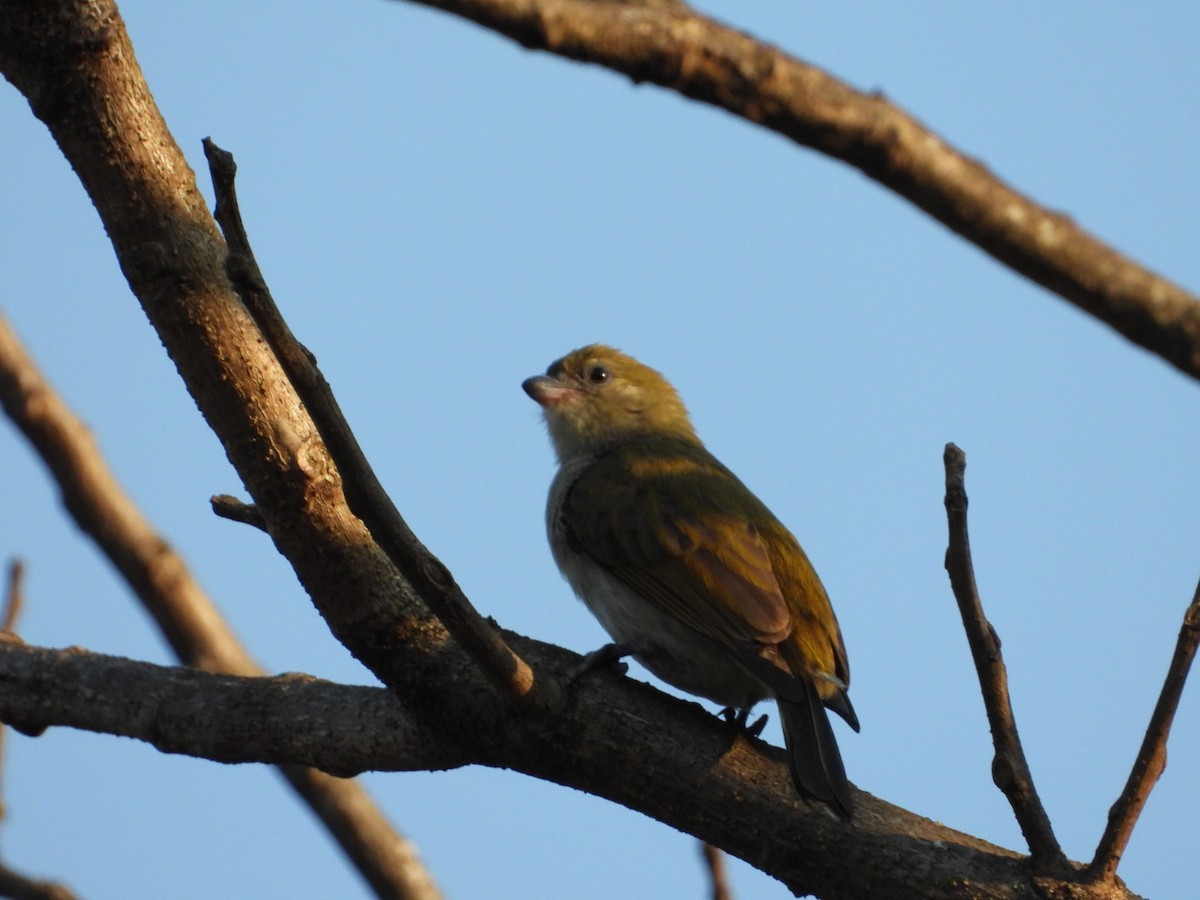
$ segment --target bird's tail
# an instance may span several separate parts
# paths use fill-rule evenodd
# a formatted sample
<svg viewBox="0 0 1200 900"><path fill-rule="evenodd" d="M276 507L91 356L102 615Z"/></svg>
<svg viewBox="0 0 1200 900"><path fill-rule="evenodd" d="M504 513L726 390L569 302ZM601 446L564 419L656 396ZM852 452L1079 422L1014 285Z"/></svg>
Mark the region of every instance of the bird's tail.
<svg viewBox="0 0 1200 900"><path fill-rule="evenodd" d="M778 705L794 783L801 794L826 803L843 819L849 820L852 814L851 792L839 750L824 706L817 693L815 685L805 679L806 691L789 699L778 698Z"/></svg>

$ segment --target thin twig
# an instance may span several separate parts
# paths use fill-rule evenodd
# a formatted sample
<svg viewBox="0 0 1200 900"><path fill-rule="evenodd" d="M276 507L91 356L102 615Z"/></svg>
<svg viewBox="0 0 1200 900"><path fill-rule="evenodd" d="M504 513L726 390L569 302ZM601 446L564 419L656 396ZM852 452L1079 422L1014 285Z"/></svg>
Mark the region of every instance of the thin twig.
<svg viewBox="0 0 1200 900"><path fill-rule="evenodd" d="M1106 829L1098 845L1095 856L1088 868L1088 876L1095 881L1112 881L1128 841L1153 788L1167 765L1166 744L1178 704L1200 641L1200 584L1198 584L1191 603L1185 613L1171 662L1139 751L1124 789L1110 810Z"/></svg>
<svg viewBox="0 0 1200 900"><path fill-rule="evenodd" d="M16 637L16 625L23 603L23 592L22 587L24 571L22 560L14 558L9 564L7 588L2 615L3 622L0 633L6 636ZM7 813L4 771L4 758L7 747L7 729L0 723L0 822L6 817Z"/></svg>
<svg viewBox="0 0 1200 900"><path fill-rule="evenodd" d="M213 672L256 676L263 671L242 645L182 559L158 533L117 482L91 434L42 375L2 316L0 316L0 405L39 454L61 490L66 507L80 528L91 537L118 569L185 665ZM381 896L433 899L438 893L424 890L432 881L422 868L413 844L389 825L357 781L307 778L295 767L282 767L282 774L318 815L361 874Z"/></svg>
<svg viewBox="0 0 1200 900"><path fill-rule="evenodd" d="M7 592L0 627L0 631L15 634L16 626L23 604L23 587L24 565L20 559L13 559L9 565Z"/></svg>
<svg viewBox="0 0 1200 900"><path fill-rule="evenodd" d="M500 689L512 698L553 706L560 701L558 686L534 678L531 668L505 642L495 629L480 615L456 583L450 571L415 536L379 482L311 353L296 340L277 308L254 257L240 213L235 188L236 165L232 155L206 138L203 143L217 199L215 214L230 250L226 265L233 286L246 305L316 425L341 476L344 494L351 511L362 520L379 546L456 639Z"/></svg>
<svg viewBox="0 0 1200 900"><path fill-rule="evenodd" d="M233 496L223 494L210 497L210 504L213 511L217 516L233 521L249 525L265 532L267 528L266 522L259 509L253 504L249 504Z"/></svg>
<svg viewBox="0 0 1200 900"><path fill-rule="evenodd" d="M61 883L32 878L14 870L0 862L0 896L20 900L74 900L75 895ZM24 565L20 559L13 559L9 565L6 593L0 626L0 633L15 638L17 621L24 603L23 587ZM0 822L7 817L6 791L4 787L4 757L7 746L7 729L0 723Z"/></svg>
<svg viewBox="0 0 1200 900"><path fill-rule="evenodd" d="M951 442L945 446L944 457L949 542L945 564L959 609L979 680L995 751L992 768L993 780L1009 801L1027 843L1038 875L1063 871L1067 866L1067 860L1055 836L1049 819L1037 793L1019 737L1008 691L1006 669L1002 658L998 636L984 614L975 579L970 550L967 523L968 498L965 489L965 454Z"/></svg>
<svg viewBox="0 0 1200 900"><path fill-rule="evenodd" d="M729 887L724 861L724 855L720 849L706 842L701 842L702 855L709 873L711 888L710 896L712 900L732 900L733 896Z"/></svg>

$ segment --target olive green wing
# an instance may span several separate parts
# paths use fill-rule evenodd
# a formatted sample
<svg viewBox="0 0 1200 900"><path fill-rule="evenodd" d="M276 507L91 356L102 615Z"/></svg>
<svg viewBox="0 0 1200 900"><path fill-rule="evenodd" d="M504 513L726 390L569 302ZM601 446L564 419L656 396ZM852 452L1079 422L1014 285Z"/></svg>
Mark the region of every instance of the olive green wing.
<svg viewBox="0 0 1200 900"><path fill-rule="evenodd" d="M774 570L782 591L789 600L794 623L792 638L779 647L792 672L806 672L812 677L818 694L825 705L840 715L855 731L859 731L859 723L847 693L850 681L849 663L839 625L827 594L808 558L792 534L776 521L774 525L763 530L763 536L772 557Z"/></svg>
<svg viewBox="0 0 1200 900"><path fill-rule="evenodd" d="M792 616L774 572L770 551L740 496L746 489L704 449L665 441L608 453L585 470L568 491L561 513L573 546L610 572L662 612L742 653L784 641L792 630Z"/></svg>
<svg viewBox="0 0 1200 900"><path fill-rule="evenodd" d="M848 698L849 667L838 623L820 580L796 539L741 482L700 445L667 440L646 442L609 452L584 471L566 494L562 511L563 523L574 546L662 612L725 645L781 698L800 699L803 689L796 676L813 685L822 701L858 730L858 721Z"/></svg>

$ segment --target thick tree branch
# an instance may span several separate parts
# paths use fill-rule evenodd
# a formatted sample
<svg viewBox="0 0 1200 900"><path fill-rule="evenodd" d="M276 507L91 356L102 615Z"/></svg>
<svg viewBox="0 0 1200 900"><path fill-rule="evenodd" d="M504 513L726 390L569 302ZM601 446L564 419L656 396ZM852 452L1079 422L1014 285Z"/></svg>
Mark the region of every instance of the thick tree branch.
<svg viewBox="0 0 1200 900"><path fill-rule="evenodd" d="M1165 769L1167 761L1166 744L1174 717L1200 640L1200 583L1185 614L1171 662L1143 741L1124 790L1110 810L1107 826L1089 869L1090 877L1102 882L1112 879L1138 819L1154 786Z"/></svg>
<svg viewBox="0 0 1200 900"><path fill-rule="evenodd" d="M766 43L713 20L674 0L405 0L458 15L507 36L526 47L604 66L640 82L651 82L725 110L859 169L1011 268L1052 291L1196 379L1200 377L1200 303L1194 295L1117 252L1060 214L1043 208L994 176L979 162L964 155L878 93L864 93Z"/></svg>
<svg viewBox="0 0 1200 900"><path fill-rule="evenodd" d="M915 816L859 792L855 799L861 812L853 829L804 805L791 794L782 752L742 737L695 704L672 698L628 679L596 674L578 687L574 705L539 728L526 726L529 717L492 710L513 727L506 733L481 713L474 722L488 736L468 761L405 713L384 689L342 686L299 675L249 679L153 665L79 650L51 650L0 641L0 718L29 730L66 726L139 739L169 753L184 753L222 762L300 763L334 772L444 768L477 760L592 791L616 795L615 800L668 820L690 819L706 835L737 833L734 850L779 873L793 890L833 897L861 897L861 884L870 883L888 897L1032 898L1036 895L1024 874L1025 858ZM578 656L509 634L526 658L561 675L578 663ZM848 842L857 845L865 871L851 875L835 863ZM972 873L968 890L944 879L967 865ZM922 873L898 884L894 872ZM620 767L620 778L612 779L609 761ZM472 674L474 686L485 684L482 674Z"/></svg>
<svg viewBox="0 0 1200 900"><path fill-rule="evenodd" d="M226 267L233 284L310 412L337 468L349 508L365 523L375 541L448 629L500 689L516 699L554 706L561 705L561 690L558 685L536 680L530 667L504 643L495 629L478 613L446 567L417 538L383 489L313 357L295 338L279 311L256 261L241 216L235 188L236 165L232 155L206 138L204 144L217 202L215 214L230 249Z"/></svg>
<svg viewBox="0 0 1200 900"><path fill-rule="evenodd" d="M301 764L346 777L368 770L389 771L440 770L459 766L469 761L448 751L397 704L393 695L383 688L340 685L298 673L264 678L209 673L182 667L166 667L75 649L59 650L34 647L9 639L0 642L0 720L26 729L65 726L145 741L165 753L179 753L225 763Z"/></svg>
<svg viewBox="0 0 1200 900"><path fill-rule="evenodd" d="M983 611L975 580L967 526L967 495L965 489L965 455L955 444L947 444L944 453L946 488L945 502L949 529L949 545L946 553L945 564L961 615L979 680L995 750L992 768L993 779L1011 805L1039 873L1059 873L1065 869L1066 861L1035 787L1018 734L1007 686L1007 675L1001 654L999 639Z"/></svg>
<svg viewBox="0 0 1200 900"><path fill-rule="evenodd" d="M92 538L129 584L182 663L207 671L250 676L263 674L181 558L147 520L113 475L90 432L48 383L5 320L0 315L0 405L42 458L60 489L66 507L81 530ZM380 896L433 900L438 896L414 846L389 823L361 786L353 781L330 779L293 765L280 770L284 778L317 815L364 878Z"/></svg>

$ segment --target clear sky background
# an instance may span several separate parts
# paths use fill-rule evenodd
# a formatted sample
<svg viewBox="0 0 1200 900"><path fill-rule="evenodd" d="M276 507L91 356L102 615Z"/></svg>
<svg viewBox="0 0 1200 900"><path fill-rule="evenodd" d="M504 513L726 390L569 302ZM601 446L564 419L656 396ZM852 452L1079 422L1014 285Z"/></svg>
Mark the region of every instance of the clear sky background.
<svg viewBox="0 0 1200 900"><path fill-rule="evenodd" d="M293 330L312 348L397 505L482 611L509 627L584 652L606 638L553 569L541 517L554 462L538 413L519 382L584 342L611 342L663 371L680 389L706 442L799 535L827 586L845 631L862 734L838 730L848 772L858 787L952 826L1023 851L1010 810L990 779L990 741L973 669L944 571L943 445L953 440L967 452L973 550L985 608L1002 638L1018 720L1041 795L1070 856L1089 859L1136 751L1200 570L1200 391L1197 384L973 248L859 173L725 114L604 71L528 51L463 21L401 2L170 4L129 0L121 5L140 60L167 121L211 197L200 142L207 135L237 155L241 201L261 264ZM1200 8L1194 4L719 3L706 9L865 89L878 89L1014 185L1184 286L1200 287ZM212 516L209 495L244 491L125 285L95 212L55 146L15 90L0 86L0 307L70 404L87 420L124 485L179 550L265 667L358 683L375 682L329 635L287 565L260 533ZM11 737L5 760L5 860L94 897L358 897L366 890L272 771L171 757L132 741L56 729L39 738ZM450 773L366 776L370 788L452 897L704 897L705 879L694 840L608 802L509 772L472 768ZM0 553L28 563L25 639L169 663L171 656L124 586L60 509L55 489L19 435L0 425ZM1120 870L1133 888L1156 899L1190 897L1200 879L1200 684L1188 685L1168 761ZM739 863L731 871L738 898L786 898L778 883Z"/></svg>

